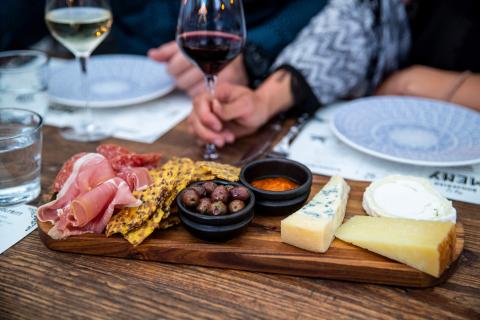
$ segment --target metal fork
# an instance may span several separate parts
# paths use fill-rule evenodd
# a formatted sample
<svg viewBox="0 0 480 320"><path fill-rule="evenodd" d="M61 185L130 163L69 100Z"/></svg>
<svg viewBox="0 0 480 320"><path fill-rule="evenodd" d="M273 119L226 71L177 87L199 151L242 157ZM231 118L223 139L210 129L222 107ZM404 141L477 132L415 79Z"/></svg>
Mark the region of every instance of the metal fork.
<svg viewBox="0 0 480 320"><path fill-rule="evenodd" d="M297 119L295 124L291 126L287 133L273 149L272 151L267 154L267 157L272 158L284 158L288 156L290 152L290 147L293 142L308 121L312 117L309 113L304 113Z"/></svg>

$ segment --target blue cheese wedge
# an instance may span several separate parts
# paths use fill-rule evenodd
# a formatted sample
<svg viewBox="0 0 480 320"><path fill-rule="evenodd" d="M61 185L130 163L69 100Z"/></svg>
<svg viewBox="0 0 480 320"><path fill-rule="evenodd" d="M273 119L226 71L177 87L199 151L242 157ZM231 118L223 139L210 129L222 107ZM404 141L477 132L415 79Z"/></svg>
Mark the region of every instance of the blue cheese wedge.
<svg viewBox="0 0 480 320"><path fill-rule="evenodd" d="M282 242L310 251L323 253L327 251L334 237L335 232L344 219L350 188L343 178L338 176L333 176L330 180L319 193L317 193L311 201L299 210L281 221L281 236Z"/></svg>
<svg viewBox="0 0 480 320"><path fill-rule="evenodd" d="M438 192L427 179L417 177L397 175L392 175L374 182L366 189L363 198L363 207L368 215L376 217L400 218L420 220L441 221L450 221L456 224L456 212L451 203Z"/></svg>

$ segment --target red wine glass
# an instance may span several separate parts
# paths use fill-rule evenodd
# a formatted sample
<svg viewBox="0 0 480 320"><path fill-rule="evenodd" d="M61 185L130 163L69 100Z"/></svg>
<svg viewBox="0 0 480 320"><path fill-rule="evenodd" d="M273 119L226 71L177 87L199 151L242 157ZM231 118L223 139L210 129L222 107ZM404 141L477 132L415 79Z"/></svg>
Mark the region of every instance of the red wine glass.
<svg viewBox="0 0 480 320"><path fill-rule="evenodd" d="M177 27L177 44L184 54L196 65L200 68L204 75L207 89L213 98L215 94L216 79L219 72L229 63L237 57L241 52L245 43L246 35L245 21L242 3L240 0L182 0ZM209 160L215 160L219 158L214 143L205 145L204 159Z"/></svg>

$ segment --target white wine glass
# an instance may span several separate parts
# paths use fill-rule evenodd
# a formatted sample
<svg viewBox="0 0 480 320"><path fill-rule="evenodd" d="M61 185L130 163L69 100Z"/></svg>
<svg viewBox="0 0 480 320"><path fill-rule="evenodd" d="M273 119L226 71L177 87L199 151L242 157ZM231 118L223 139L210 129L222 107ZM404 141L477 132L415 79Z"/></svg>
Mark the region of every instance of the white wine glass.
<svg viewBox="0 0 480 320"><path fill-rule="evenodd" d="M182 0L177 27L177 33L176 40L179 47L186 56L195 64L200 68L204 75L207 89L212 96L215 97L215 90L216 80L218 73L240 54L244 46L246 39L246 32L245 19L241 0L232 0L228 1L220 0ZM214 144L206 144L203 157L207 160L215 160L219 158Z"/></svg>
<svg viewBox="0 0 480 320"><path fill-rule="evenodd" d="M108 3L104 0L47 0L46 5L45 16L46 23L53 37L74 54L80 65L81 77L81 90L85 103L85 113L82 120L76 125L61 130L61 134L66 140L83 141L97 141L106 138L109 134L94 123L91 109L89 106L87 75L87 65L89 57L96 47L105 39L109 32L112 24L112 14Z"/></svg>

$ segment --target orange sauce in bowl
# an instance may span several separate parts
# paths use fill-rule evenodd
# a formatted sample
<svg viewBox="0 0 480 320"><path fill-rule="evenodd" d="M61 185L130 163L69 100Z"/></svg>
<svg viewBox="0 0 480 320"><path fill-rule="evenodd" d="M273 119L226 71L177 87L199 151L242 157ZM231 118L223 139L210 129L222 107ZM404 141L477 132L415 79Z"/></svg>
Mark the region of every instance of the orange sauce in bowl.
<svg viewBox="0 0 480 320"><path fill-rule="evenodd" d="M278 191L276 192L291 190L296 188L300 185L284 177L276 177L274 178L265 178L256 180L251 183L253 187L260 189L268 191Z"/></svg>

